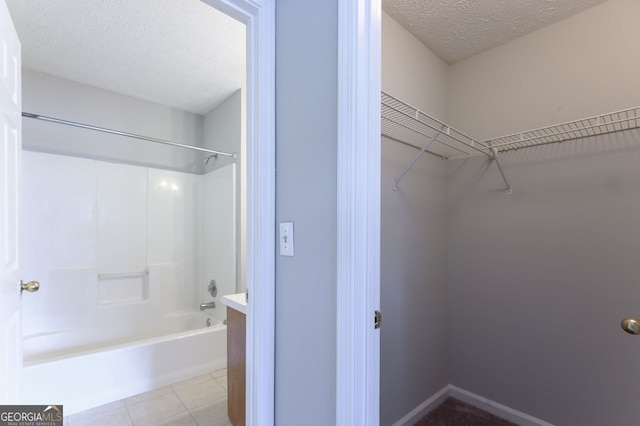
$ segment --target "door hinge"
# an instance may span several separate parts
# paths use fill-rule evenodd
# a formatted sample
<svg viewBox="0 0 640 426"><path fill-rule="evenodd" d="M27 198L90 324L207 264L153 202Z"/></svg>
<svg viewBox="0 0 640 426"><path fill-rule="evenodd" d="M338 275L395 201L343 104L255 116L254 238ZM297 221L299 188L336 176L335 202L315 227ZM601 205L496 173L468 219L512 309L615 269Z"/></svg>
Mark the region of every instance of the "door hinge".
<svg viewBox="0 0 640 426"><path fill-rule="evenodd" d="M376 309L375 313L375 317L374 321L375 329L379 329L381 326L382 316L380 311Z"/></svg>

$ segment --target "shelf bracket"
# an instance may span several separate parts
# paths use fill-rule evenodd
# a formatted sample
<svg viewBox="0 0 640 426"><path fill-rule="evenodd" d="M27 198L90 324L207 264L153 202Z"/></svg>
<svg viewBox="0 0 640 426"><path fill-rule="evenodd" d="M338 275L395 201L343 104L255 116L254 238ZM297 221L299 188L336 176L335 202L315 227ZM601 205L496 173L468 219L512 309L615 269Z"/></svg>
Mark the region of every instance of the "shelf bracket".
<svg viewBox="0 0 640 426"><path fill-rule="evenodd" d="M507 180L499 161L497 157L497 153L496 149L492 146L492 142L491 141L487 141L488 144L490 148L491 158L495 162L498 169L503 179L506 186L506 194L510 195L511 193L512 195L512 189Z"/></svg>
<svg viewBox="0 0 640 426"><path fill-rule="evenodd" d="M399 183L414 165L418 160L426 151L437 139L447 127L446 125L442 125L441 127L430 139L423 147L417 155L405 169L398 178L394 181L393 190L397 191Z"/></svg>

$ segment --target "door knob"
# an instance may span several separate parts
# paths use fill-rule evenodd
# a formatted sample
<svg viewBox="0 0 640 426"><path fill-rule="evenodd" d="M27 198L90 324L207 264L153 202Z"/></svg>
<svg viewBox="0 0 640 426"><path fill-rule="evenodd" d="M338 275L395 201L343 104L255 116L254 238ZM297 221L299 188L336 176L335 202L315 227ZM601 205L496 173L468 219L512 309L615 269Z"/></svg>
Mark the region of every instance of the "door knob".
<svg viewBox="0 0 640 426"><path fill-rule="evenodd" d="M40 285L38 281L30 281L26 283L24 283L21 279L20 284L20 291L21 293L26 290L26 291L31 293L34 292L38 291L40 287Z"/></svg>
<svg viewBox="0 0 640 426"><path fill-rule="evenodd" d="M622 320L621 325L621 326L625 332L632 334L636 335L640 333L640 321L636 318L626 318Z"/></svg>

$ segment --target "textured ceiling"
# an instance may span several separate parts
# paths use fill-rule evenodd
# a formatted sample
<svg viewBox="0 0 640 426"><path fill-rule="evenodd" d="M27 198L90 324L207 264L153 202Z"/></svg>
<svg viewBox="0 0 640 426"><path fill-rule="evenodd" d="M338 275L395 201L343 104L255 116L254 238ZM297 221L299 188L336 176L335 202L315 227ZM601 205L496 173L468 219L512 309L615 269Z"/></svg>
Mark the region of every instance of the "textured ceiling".
<svg viewBox="0 0 640 426"><path fill-rule="evenodd" d="M242 86L245 73L245 26L198 0L90 0L6 0L22 43L23 66L35 70L139 98L202 114L209 110Z"/></svg>
<svg viewBox="0 0 640 426"><path fill-rule="evenodd" d="M463 60L483 51L499 45L568 17L607 0L382 0L383 9L399 23L427 46L443 60L450 64Z"/></svg>

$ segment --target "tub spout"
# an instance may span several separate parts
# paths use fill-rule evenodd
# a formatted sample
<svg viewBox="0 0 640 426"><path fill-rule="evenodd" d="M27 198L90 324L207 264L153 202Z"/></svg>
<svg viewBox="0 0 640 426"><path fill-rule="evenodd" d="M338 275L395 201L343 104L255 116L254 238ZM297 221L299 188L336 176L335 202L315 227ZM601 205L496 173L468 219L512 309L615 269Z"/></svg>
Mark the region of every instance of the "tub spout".
<svg viewBox="0 0 640 426"><path fill-rule="evenodd" d="M215 307L215 301L211 301L213 302L201 303L200 306L200 311L203 311L207 309L214 309Z"/></svg>

